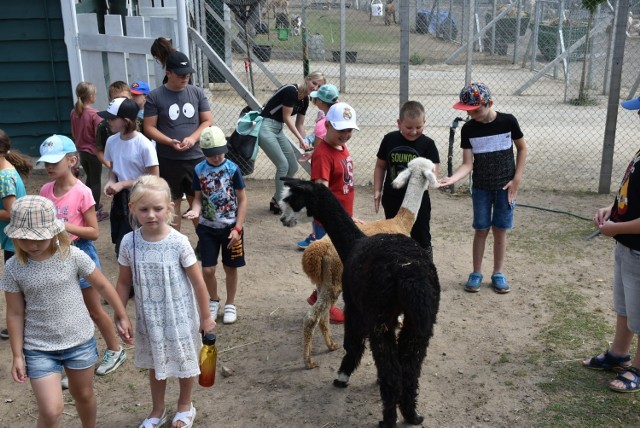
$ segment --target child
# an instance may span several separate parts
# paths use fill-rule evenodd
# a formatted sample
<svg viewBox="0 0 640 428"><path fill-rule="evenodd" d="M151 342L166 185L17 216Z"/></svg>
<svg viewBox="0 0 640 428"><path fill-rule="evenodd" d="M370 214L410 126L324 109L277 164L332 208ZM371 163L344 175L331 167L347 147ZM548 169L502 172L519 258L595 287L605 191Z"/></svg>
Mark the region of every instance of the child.
<svg viewBox="0 0 640 428"><path fill-rule="evenodd" d="M19 198L26 195L26 190L21 177L21 174L28 177L33 167L30 159L11 149L11 141L8 135L4 131L0 129L0 246L4 252L3 257L4 263L14 255L15 249L12 240L8 238L3 229L9 224L12 204ZM7 328L0 331L0 338L5 340L10 338Z"/></svg>
<svg viewBox="0 0 640 428"><path fill-rule="evenodd" d="M599 355L582 362L585 367L600 370L610 370L618 372L616 379L609 383L609 389L618 392L640 392L640 340L637 341L637 346L633 360L629 352L634 336L640 335L640 307L638 303L640 296L640 217L640 151L638 151L631 160L624 175L620 188L613 203L609 206L596 211L593 220L603 236L613 237L617 242L614 253L613 303L617 315L614 341L610 349ZM622 102L622 107L628 110L640 110L640 97Z"/></svg>
<svg viewBox="0 0 640 428"><path fill-rule="evenodd" d="M98 358L93 325L80 291L79 277L84 277L112 306L118 332L125 343L133 344L133 332L125 310L113 287L95 265L89 256L79 249L70 245L70 239L61 220L56 218L56 211L52 202L40 196L24 196L13 203L10 222L4 232L15 241L16 255L7 262L0 286L7 298L7 319L13 358L11 373L14 380L21 384L29 377L38 405L38 426L60 427L64 403L60 386L62 367L69 377L70 390L83 427L96 427L96 399L93 389L94 366Z"/></svg>
<svg viewBox="0 0 640 428"><path fill-rule="evenodd" d="M338 101L339 92L338 88L330 84L326 84L321 86L318 90L310 93L311 100L319 108L318 118L315 125L314 132L304 138L311 147L316 147L326 135L326 115L330 107ZM313 229L311 234L303 240L297 243L298 247L303 250L307 248L314 241L323 237L325 233L323 228L314 220L312 224ZM301 160L306 160L307 155L310 159L313 153L306 153Z"/></svg>
<svg viewBox="0 0 640 428"><path fill-rule="evenodd" d="M219 306L219 298L215 276L218 254L222 250L222 262L226 277L226 302L224 307L223 324L231 324L237 321L237 310L235 304L235 298L238 282L237 268L245 266L244 253L243 226L246 218L247 202L244 181L239 168L236 164L224 157L228 151L225 135L216 125L204 129L200 138L200 145L206 158L194 168L193 188L195 192L192 208L183 215L189 219L200 219L196 228L204 278L210 295L210 310L213 317L217 317Z"/></svg>
<svg viewBox="0 0 640 428"><path fill-rule="evenodd" d="M139 108L138 116L136 120L137 124L137 130L144 134L143 129L144 108L147 96L150 91L149 85L143 81L136 81L130 85L131 98L136 102Z"/></svg>
<svg viewBox="0 0 640 428"><path fill-rule="evenodd" d="M462 128L462 135L463 163L452 176L441 179L438 185L445 186L452 185L473 170L472 200L473 204L473 227L475 231L473 243L473 271L469 277L464 289L469 292L478 292L483 279L481 268L486 239L491 227L494 240L492 286L495 292L502 294L510 292L510 287L505 276L502 272L507 243L506 232L512 228L518 187L524 172L527 153L527 146L517 120L513 115L495 111L489 88L482 83L470 83L461 90L459 102L452 106L457 109L467 111L470 119ZM517 151L515 163L513 151L514 144Z"/></svg>
<svg viewBox="0 0 640 428"><path fill-rule="evenodd" d="M139 108L133 100L126 98L116 98L110 104L108 110L97 113L102 117L108 120L109 127L115 134L108 138L104 156L107 162L111 165L108 182L104 186L104 194L113 198L110 216L112 241L115 245L115 251L118 256L120 243L123 237L132 230L129 220L129 190L136 179L144 174L159 175L157 154L150 141L143 135L136 131L136 120Z"/></svg>
<svg viewBox="0 0 640 428"><path fill-rule="evenodd" d="M425 123L425 111L423 105L416 101L406 101L400 109L400 116L397 121L398 131L394 131L385 135L378 150L374 173L374 207L377 214L381 202L384 209L385 218L389 219L394 217L399 210L407 188L394 189L391 184L401 171L407 168L408 162L417 157L423 157L432 161L436 167L434 173L438 176L439 154L434 141L423 134ZM432 252L430 226L431 205L428 191L424 191L422 201L414 225L411 231L411 237L419 243L429 254L432 261Z"/></svg>
<svg viewBox="0 0 640 428"><path fill-rule="evenodd" d="M110 164L103 158L107 140L113 133L109 127L107 119L103 119L98 126L96 134L96 145L98 158L105 167L110 168ZM116 98L131 98L132 96L131 91L127 83L123 81L115 81L109 85L108 92L109 102L112 102Z"/></svg>
<svg viewBox="0 0 640 428"><path fill-rule="evenodd" d="M86 184L91 190L94 199L98 205L97 214L98 221L102 221L108 218L108 214L102 210L102 206L100 203L101 191L101 187L102 164L97 152L96 140L97 128L101 121L96 109L91 106L96 101L96 86L88 82L79 82L76 88L76 92L77 100L70 114L72 136L74 138L77 150L80 154L80 163L86 174Z"/></svg>
<svg viewBox="0 0 640 428"><path fill-rule="evenodd" d="M333 193L345 209L349 215L353 216L354 191L353 162L346 144L351 137L354 129L359 130L356 123L356 111L344 101L331 106L326 115L326 134L324 139L320 141L314 150L311 161L311 178L314 182L323 184L330 188ZM344 324L344 315L341 310L333 305L330 309L330 323L335 324ZM307 302L312 305L317 301L317 289L307 298ZM313 223L317 235L325 233L321 225ZM361 221L354 218L356 222L362 223Z"/></svg>
<svg viewBox="0 0 640 428"><path fill-rule="evenodd" d="M140 227L124 236L118 261L120 266L116 291L126 306L131 286L135 289L136 327L137 340L134 360L136 367L149 370L152 405L151 413L141 426L162 426L167 420L164 398L167 377L179 377L180 392L176 414L173 420L173 427L179 422L191 427L197 413L191 402L191 390L196 377L200 374L198 354L201 346L200 332L211 332L215 327L215 322L211 317L208 304L209 298L203 278L193 250L187 238L171 227L173 209L168 183L157 176L143 175L131 187L130 211Z"/></svg>
<svg viewBox="0 0 640 428"><path fill-rule="evenodd" d="M37 162L44 162L47 174L54 181L44 184L40 190L40 195L52 201L56 208L57 217L64 222L65 229L69 234L73 245L82 250L93 260L97 268L100 269L100 263L93 241L97 240L99 235L98 222L96 217L95 204L91 190L79 180L75 176L73 171L78 168L78 154L73 143L69 138L59 135L53 135L45 140L40 147L40 157ZM118 341L109 316L102 307L98 294L85 279L81 277L80 282L83 298L92 319L97 326L106 342L107 348L104 353L101 364L96 370L96 374L101 376L113 372L125 361L126 355Z"/></svg>

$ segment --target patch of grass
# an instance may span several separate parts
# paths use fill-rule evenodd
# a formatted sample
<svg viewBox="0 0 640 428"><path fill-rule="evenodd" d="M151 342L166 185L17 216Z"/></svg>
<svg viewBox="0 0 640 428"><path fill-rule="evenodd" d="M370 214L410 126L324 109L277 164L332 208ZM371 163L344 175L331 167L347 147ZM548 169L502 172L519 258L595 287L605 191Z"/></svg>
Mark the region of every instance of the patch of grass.
<svg viewBox="0 0 640 428"><path fill-rule="evenodd" d="M615 377L612 373L584 369L574 356L579 355L585 356L598 351L585 347L584 338L588 338L589 343L605 341L614 334L613 317L588 310L586 299L579 291L579 284L570 284L545 290L553 314L551 323L536 337L545 344L548 351L533 358L539 364L546 361L547 381L540 383L539 387L547 394L548 405L534 416L534 426L546 427L569 426L581 427L612 426L640 426L640 405L635 394L619 394L609 391L606 384Z"/></svg>
<svg viewBox="0 0 640 428"><path fill-rule="evenodd" d="M412 65L420 65L424 63L426 59L423 55L417 53L413 53L410 57L409 59L409 63Z"/></svg>

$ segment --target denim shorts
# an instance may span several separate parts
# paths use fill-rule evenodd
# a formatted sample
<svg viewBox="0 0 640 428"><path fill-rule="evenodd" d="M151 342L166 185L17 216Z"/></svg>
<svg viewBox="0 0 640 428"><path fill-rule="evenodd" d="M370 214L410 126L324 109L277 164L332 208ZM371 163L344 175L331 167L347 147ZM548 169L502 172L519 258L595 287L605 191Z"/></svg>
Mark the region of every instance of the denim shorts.
<svg viewBox="0 0 640 428"><path fill-rule="evenodd" d="M618 315L627 317L627 326L632 333L636 334L640 334L640 251L631 249L618 242L615 249L613 296L614 310Z"/></svg>
<svg viewBox="0 0 640 428"><path fill-rule="evenodd" d="M73 242L76 247L86 253L96 265L97 269L101 270L101 267L96 249L93 241L79 238ZM86 289L92 285L84 278L80 278L80 289Z"/></svg>
<svg viewBox="0 0 640 428"><path fill-rule="evenodd" d="M473 188L472 191L473 213L473 228L477 230L487 230L491 227L502 230L509 230L513 228L513 216L516 204L515 200L510 204L508 201L508 190L488 190Z"/></svg>
<svg viewBox="0 0 640 428"><path fill-rule="evenodd" d="M95 337L77 346L63 350L55 351L23 350L28 377L33 379L42 378L55 373L62 373L63 367L75 370L83 370L94 366L98 360L98 354Z"/></svg>
<svg viewBox="0 0 640 428"><path fill-rule="evenodd" d="M218 256L222 251L222 261L225 266L235 268L245 266L244 251L244 233L231 249L226 248L231 240L228 237L231 232L232 226L222 229L216 229L199 224L196 228L196 233L199 239L199 245L202 267L209 267L217 265Z"/></svg>

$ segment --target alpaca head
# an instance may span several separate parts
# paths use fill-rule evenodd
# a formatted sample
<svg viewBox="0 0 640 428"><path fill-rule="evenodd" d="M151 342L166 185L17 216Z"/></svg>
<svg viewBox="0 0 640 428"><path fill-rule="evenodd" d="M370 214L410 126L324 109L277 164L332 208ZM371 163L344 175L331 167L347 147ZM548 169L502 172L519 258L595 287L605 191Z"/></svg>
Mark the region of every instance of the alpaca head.
<svg viewBox="0 0 640 428"><path fill-rule="evenodd" d="M279 204L283 212L280 218L280 220L285 227L292 227L296 226L298 222L310 222L313 218L315 210L316 200L314 196L314 191L318 186L325 187L312 182L298 179L283 177L282 179L285 183L285 188L282 199ZM302 213L304 208L306 208L306 213Z"/></svg>
<svg viewBox="0 0 640 428"><path fill-rule="evenodd" d="M418 184L426 190L430 187L437 187L437 178L434 173L435 167L432 161L421 157L417 157L410 161L407 168L400 173L392 183L392 186L397 189L404 187L409 180L413 183Z"/></svg>

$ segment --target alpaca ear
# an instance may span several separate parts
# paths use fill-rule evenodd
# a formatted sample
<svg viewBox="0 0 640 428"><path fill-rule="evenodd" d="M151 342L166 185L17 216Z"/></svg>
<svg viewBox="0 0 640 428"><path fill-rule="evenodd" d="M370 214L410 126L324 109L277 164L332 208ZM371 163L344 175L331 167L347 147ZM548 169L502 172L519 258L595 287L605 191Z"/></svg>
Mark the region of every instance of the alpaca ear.
<svg viewBox="0 0 640 428"><path fill-rule="evenodd" d="M425 171L425 176L429 185L427 189L431 187L433 187L437 188L437 178L433 171Z"/></svg>
<svg viewBox="0 0 640 428"><path fill-rule="evenodd" d="M398 189L402 188L406 185L409 178L411 174L411 169L409 168L405 168L407 169L402 170L398 176L393 180L392 185L393 188Z"/></svg>

